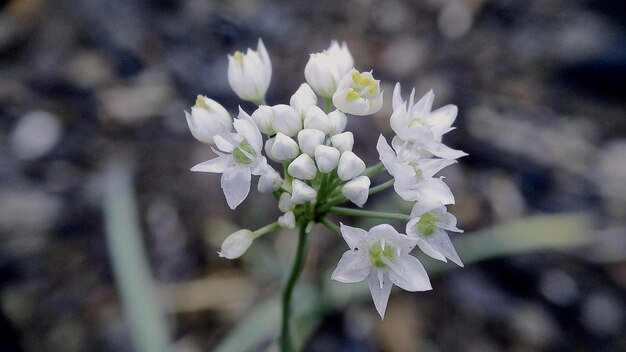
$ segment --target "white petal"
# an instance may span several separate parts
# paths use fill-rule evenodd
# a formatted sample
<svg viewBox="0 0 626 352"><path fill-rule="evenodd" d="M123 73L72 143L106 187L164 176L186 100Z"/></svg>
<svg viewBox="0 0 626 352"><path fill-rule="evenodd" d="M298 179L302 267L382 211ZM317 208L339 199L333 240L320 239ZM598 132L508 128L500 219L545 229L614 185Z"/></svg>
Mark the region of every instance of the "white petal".
<svg viewBox="0 0 626 352"><path fill-rule="evenodd" d="M215 158L198 164L191 168L191 171L200 172L223 173L226 169L231 163L233 157L227 156L219 156Z"/></svg>
<svg viewBox="0 0 626 352"><path fill-rule="evenodd" d="M421 171L421 178L429 178L434 176L438 172L444 168L452 164L456 163L456 160L444 159L421 159L423 160L418 160L417 165Z"/></svg>
<svg viewBox="0 0 626 352"><path fill-rule="evenodd" d="M306 202L315 200L317 196L317 192L311 187L302 181L298 179L294 179L292 183L292 192L291 203L296 204L302 204Z"/></svg>
<svg viewBox="0 0 626 352"><path fill-rule="evenodd" d="M263 145L261 133L259 129L252 118L239 106L239 113L238 118L233 121L233 124L237 132L248 141L257 154L259 154Z"/></svg>
<svg viewBox="0 0 626 352"><path fill-rule="evenodd" d="M422 238L420 237L417 244L420 249L424 253L432 258L445 262L447 262L447 260L445 256L438 251L433 248L429 243Z"/></svg>
<svg viewBox="0 0 626 352"><path fill-rule="evenodd" d="M331 142L332 146L336 148L342 152L342 153L348 151L352 151L353 146L354 142L354 138L352 132L346 132L340 133L331 137Z"/></svg>
<svg viewBox="0 0 626 352"><path fill-rule="evenodd" d="M399 82L397 82L394 88L392 102L392 106L393 110L396 110L397 108L405 103L401 96L401 86Z"/></svg>
<svg viewBox="0 0 626 352"><path fill-rule="evenodd" d="M371 270L371 266L368 259L364 253L359 253L359 251L349 250L343 254L336 268L332 274L331 279L344 283L353 283L362 281L368 276Z"/></svg>
<svg viewBox="0 0 626 352"><path fill-rule="evenodd" d="M360 242L366 239L368 232L360 228L353 227L345 225L341 222L340 225L342 236L350 248L353 249L357 248ZM366 250L365 248L360 250Z"/></svg>
<svg viewBox="0 0 626 352"><path fill-rule="evenodd" d="M221 178L221 186L225 195L228 204L231 209L235 209L247 196L250 190L251 178L251 174L249 170L244 167L229 167L224 172Z"/></svg>
<svg viewBox="0 0 626 352"><path fill-rule="evenodd" d="M424 291L432 289L427 273L419 260L411 255L403 255L393 261L393 266L390 265L389 277L392 282L399 287L405 290L413 292L420 291Z"/></svg>
<svg viewBox="0 0 626 352"><path fill-rule="evenodd" d="M445 159L457 159L464 156L467 156L468 154L460 150L456 150L451 148L440 142L436 142L431 142L423 144L424 149L436 156Z"/></svg>
<svg viewBox="0 0 626 352"><path fill-rule="evenodd" d="M341 191L343 195L355 204L360 207L364 205L368 198L369 194L369 188L371 184L370 179L366 176L359 176L354 179L348 182L342 187Z"/></svg>
<svg viewBox="0 0 626 352"><path fill-rule="evenodd" d="M454 197L451 191L447 185L440 179L431 178L419 182L418 187L419 187L418 192L420 198L416 200L427 202L440 202L444 205L451 204L455 203Z"/></svg>
<svg viewBox="0 0 626 352"><path fill-rule="evenodd" d="M442 206L442 204L438 202L431 202L419 201L414 204L410 216L413 218L418 217L440 206Z"/></svg>
<svg viewBox="0 0 626 352"><path fill-rule="evenodd" d="M432 89L424 95L412 108L412 116L419 116L423 117L428 115L431 111L432 105L434 98L434 93Z"/></svg>
<svg viewBox="0 0 626 352"><path fill-rule="evenodd" d="M385 313L392 286L392 282L391 281L386 273L382 274L380 270L378 270L378 274L375 270L371 272L368 278L368 285L377 311L381 317L381 321L384 317Z"/></svg>
<svg viewBox="0 0 626 352"><path fill-rule="evenodd" d="M314 162L310 156L306 154L301 154L289 164L288 169L288 173L295 178L303 180L310 180L314 179L317 174L317 170L316 166Z"/></svg>
<svg viewBox="0 0 626 352"><path fill-rule="evenodd" d="M439 253L445 257L449 259L459 266L463 267L463 264L447 234L444 230L437 229L433 235L426 237L422 237L424 241L428 243L433 250Z"/></svg>
<svg viewBox="0 0 626 352"><path fill-rule="evenodd" d="M219 135L215 135L213 138L216 145L218 149L222 151L227 153L231 153L234 149L235 147L230 139L233 139L231 138L226 138L233 134L229 133L225 133L227 134Z"/></svg>
<svg viewBox="0 0 626 352"><path fill-rule="evenodd" d="M360 175L366 168L365 164L357 155L350 151L342 152L339 162L338 166L337 171L338 176L341 180L346 181L350 180Z"/></svg>
<svg viewBox="0 0 626 352"><path fill-rule="evenodd" d="M376 148L379 154L379 158L384 165L388 171L393 169L392 164L395 158L396 158L396 154L387 141L383 135L381 134L378 139L377 143ZM389 173L392 174L392 172Z"/></svg>
<svg viewBox="0 0 626 352"><path fill-rule="evenodd" d="M430 113L426 119L426 121L433 129L436 134L442 135L448 131L455 120L458 112L458 108L454 105L448 105Z"/></svg>
<svg viewBox="0 0 626 352"><path fill-rule="evenodd" d="M317 167L321 173L327 173L333 170L337 167L339 159L341 154L339 150L333 147L328 146L324 145L319 145L315 147L315 160Z"/></svg>
<svg viewBox="0 0 626 352"><path fill-rule="evenodd" d="M230 235L226 238L222 244L220 252L218 252L219 256L229 259L234 259L239 257L247 251L253 241L253 236L252 232L246 229L242 229Z"/></svg>

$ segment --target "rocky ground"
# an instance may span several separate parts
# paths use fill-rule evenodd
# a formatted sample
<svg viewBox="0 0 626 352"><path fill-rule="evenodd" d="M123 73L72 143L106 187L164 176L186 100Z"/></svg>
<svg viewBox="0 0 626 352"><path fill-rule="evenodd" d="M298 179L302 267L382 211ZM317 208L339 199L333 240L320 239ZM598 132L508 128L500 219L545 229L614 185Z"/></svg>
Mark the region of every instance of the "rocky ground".
<svg viewBox="0 0 626 352"><path fill-rule="evenodd" d="M438 107L452 102L460 107L457 129L446 142L471 154L444 174L458 200L452 210L468 233L531 215L582 212L592 218L591 243L572 250L547 250L490 259L433 277L434 291L411 295L394 291L384 325L380 323L368 299L327 311L307 344L308 351L526 351L626 351L626 129L626 31L626 6L620 1L581 0L527 1L492 0L307 2L129 0L3 0L0 9L0 351L134 351L112 274L102 218L103 169L121 160L132 164L140 218L153 274L162 292L187 299L163 298L171 335L177 351L211 351L257 302L276 294L291 257L292 236L285 232L264 238L247 258L230 263L215 254L224 236L237 227L257 227L278 214L261 195L250 198L234 213L225 204L217 176L189 173L189 167L212 156L210 151L191 137L182 113L203 93L234 112L240 103L226 83L227 54L253 45L263 37L275 68L267 102L285 102L302 81L307 54L326 48L331 38L347 41L359 69L371 69L384 82L388 99L396 80L422 94L433 87ZM303 282L324 282L337 259L343 244L319 229ZM357 149L370 165L376 162L375 141L379 133L388 133L389 104L371 120L352 118L348 125L355 131ZM403 207L391 197L373 199L379 207Z"/></svg>

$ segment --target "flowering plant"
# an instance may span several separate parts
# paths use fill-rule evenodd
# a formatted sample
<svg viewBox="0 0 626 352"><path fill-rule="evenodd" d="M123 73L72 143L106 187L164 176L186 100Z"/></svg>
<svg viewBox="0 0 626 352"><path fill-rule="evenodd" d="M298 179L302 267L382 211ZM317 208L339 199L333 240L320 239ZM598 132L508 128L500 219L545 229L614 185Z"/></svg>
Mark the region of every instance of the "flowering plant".
<svg viewBox="0 0 626 352"><path fill-rule="evenodd" d="M272 66L264 44L259 40L258 49L229 56L228 81L239 98L258 104L258 108L250 115L240 107L238 115L234 120L220 104L206 97L198 96L196 103L186 115L189 127L195 139L210 145L216 157L192 167L192 171L221 173L221 186L229 207L234 209L245 200L250 191L252 175L259 176L257 191L273 193L283 214L274 222L255 231L240 230L227 237L218 253L222 257L234 259L244 254L256 238L280 228L299 228L299 242L294 263L283 293L283 317L281 343L283 351L291 350L289 331L292 292L305 263L308 237L314 224L319 223L343 237L349 248L342 256L331 278L342 283L360 282L366 279L377 311L383 319L393 284L408 291L424 291L432 288L424 266L410 253L416 245L426 254L436 259L463 265L450 240L446 231L463 232L456 227L457 220L445 207L454 203L454 197L448 186L436 174L466 154L448 147L442 141L442 136L453 129L457 108L451 104L431 112L434 95L432 90L414 104L415 89L411 92L408 102L402 99L400 84L396 84L393 94L393 113L390 118L391 127L396 134L389 144L381 134L376 146L381 162L368 168L360 157L353 152L354 138L351 132L345 130L348 115L364 116L378 112L383 106L383 91L371 72L360 72L353 67L354 60L346 45L333 41L328 49L311 55L304 71L306 80L291 97L289 104L267 105L264 98L270 82ZM392 187L403 200L415 202L410 215L369 211L338 206L349 201L360 207L364 206L369 196ZM336 224L328 217L332 214L406 221L406 234L399 233L389 224L380 224L368 230ZM386 169L393 179L371 188L370 177ZM324 99L323 109L318 106L318 96Z"/></svg>

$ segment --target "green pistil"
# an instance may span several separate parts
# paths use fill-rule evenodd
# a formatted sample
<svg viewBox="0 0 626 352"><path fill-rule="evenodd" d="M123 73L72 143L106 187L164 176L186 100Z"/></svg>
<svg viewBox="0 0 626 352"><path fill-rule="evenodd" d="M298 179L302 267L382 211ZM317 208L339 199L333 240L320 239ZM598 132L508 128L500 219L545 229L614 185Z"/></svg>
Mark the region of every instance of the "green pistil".
<svg viewBox="0 0 626 352"><path fill-rule="evenodd" d="M196 107L204 109L210 111L209 107L207 106L205 102L205 98L201 95L198 95L196 100L195 105Z"/></svg>
<svg viewBox="0 0 626 352"><path fill-rule="evenodd" d="M374 265L379 268L385 268L387 265L384 263L383 258L388 258L386 259L391 260L395 258L395 254L391 245L387 245L383 248L380 243L378 243L371 246L368 251L371 259Z"/></svg>
<svg viewBox="0 0 626 352"><path fill-rule="evenodd" d="M241 51L236 51L233 56L235 61L240 65L243 67L243 55Z"/></svg>
<svg viewBox="0 0 626 352"><path fill-rule="evenodd" d="M411 162L413 163L409 163L409 167L410 166L414 169L415 173L415 177L418 179L420 179L422 175L422 170L416 165L418 164Z"/></svg>
<svg viewBox="0 0 626 352"><path fill-rule="evenodd" d="M256 156L256 154L254 150L247 140L245 138L236 149L233 150L233 155L234 159L237 163L244 164L248 164L253 163L251 159L248 155Z"/></svg>
<svg viewBox="0 0 626 352"><path fill-rule="evenodd" d="M435 223L437 222L438 218L437 214L431 213L426 213L421 216L419 221L417 225L418 230L421 235L428 237L433 235L437 227Z"/></svg>
<svg viewBox="0 0 626 352"><path fill-rule="evenodd" d="M352 88L349 88L348 91L346 98L349 102L350 102L359 98L361 98L360 97L359 93Z"/></svg>

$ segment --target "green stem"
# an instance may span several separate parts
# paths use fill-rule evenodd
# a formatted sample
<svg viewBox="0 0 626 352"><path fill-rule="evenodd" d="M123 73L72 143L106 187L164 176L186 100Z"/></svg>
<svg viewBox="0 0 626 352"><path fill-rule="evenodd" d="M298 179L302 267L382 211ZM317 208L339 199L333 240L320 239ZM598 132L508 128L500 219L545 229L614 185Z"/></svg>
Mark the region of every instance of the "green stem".
<svg viewBox="0 0 626 352"><path fill-rule="evenodd" d="M341 231L339 226L338 226L327 218L326 217L322 217L320 221L323 225L336 234L341 236Z"/></svg>
<svg viewBox="0 0 626 352"><path fill-rule="evenodd" d="M373 166L366 169L361 175L366 176L369 178L371 178L372 177L380 172L385 169L384 165L380 161L379 163Z"/></svg>
<svg viewBox="0 0 626 352"><path fill-rule="evenodd" d="M290 332L291 304L292 296L295 285L303 269L305 263L308 250L308 235L307 231L308 223L302 223L299 227L299 236L296 254L288 279L283 292L282 301L282 315L281 338L281 352L291 352L293 349Z"/></svg>
<svg viewBox="0 0 626 352"><path fill-rule="evenodd" d="M280 226L277 221L273 223L269 224L258 229L254 231L253 232L253 238L257 238L267 233L277 230Z"/></svg>
<svg viewBox="0 0 626 352"><path fill-rule="evenodd" d="M332 107L332 99L330 98L324 98L324 110L326 114L330 113L332 111L330 111Z"/></svg>
<svg viewBox="0 0 626 352"><path fill-rule="evenodd" d="M373 194L380 192L387 189L392 186L393 186L394 182L394 179L392 179L374 187L370 188L369 193L370 197Z"/></svg>
<svg viewBox="0 0 626 352"><path fill-rule="evenodd" d="M330 213L341 215L361 217L375 218L384 219L395 220L408 221L412 218L408 215L396 213L391 213L372 211L363 210L347 208L337 207L332 207L327 211Z"/></svg>

